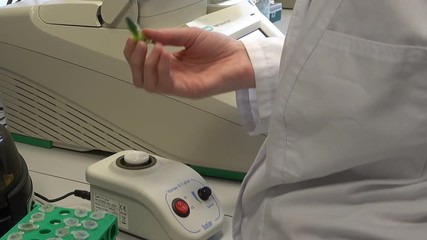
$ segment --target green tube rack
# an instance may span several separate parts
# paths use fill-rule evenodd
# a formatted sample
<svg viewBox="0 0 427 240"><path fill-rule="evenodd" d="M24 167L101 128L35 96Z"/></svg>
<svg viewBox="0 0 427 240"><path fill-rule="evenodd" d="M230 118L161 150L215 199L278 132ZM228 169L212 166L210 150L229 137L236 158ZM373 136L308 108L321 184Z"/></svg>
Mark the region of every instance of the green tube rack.
<svg viewBox="0 0 427 240"><path fill-rule="evenodd" d="M86 240L115 240L118 234L117 217L109 213L102 211L97 211L93 212L83 209L76 209L64 208L48 204L44 205L35 205L34 209L29 213L18 223L3 236L0 240Z"/></svg>

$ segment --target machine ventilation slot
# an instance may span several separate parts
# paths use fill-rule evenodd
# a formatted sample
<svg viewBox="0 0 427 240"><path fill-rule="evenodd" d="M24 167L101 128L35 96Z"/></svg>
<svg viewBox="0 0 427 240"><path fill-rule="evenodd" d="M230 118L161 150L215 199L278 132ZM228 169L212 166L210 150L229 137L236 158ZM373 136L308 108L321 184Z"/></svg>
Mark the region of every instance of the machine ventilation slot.
<svg viewBox="0 0 427 240"><path fill-rule="evenodd" d="M68 135L73 136L73 138L72 140L71 138L70 140L74 142L74 141L73 139L78 139L80 137L76 135L70 131L68 131L70 130L62 127L61 126L61 130L67 133ZM89 143L88 144L88 145L94 147L94 146ZM78 144L77 142L76 144Z"/></svg>
<svg viewBox="0 0 427 240"><path fill-rule="evenodd" d="M69 100L59 96L53 92L46 89L38 84L0 69L0 90L4 103L4 107L9 129L14 132L24 135L53 141L54 145L57 143L62 147L67 147L82 150L89 150L94 149L115 152L127 149L137 149L152 152L151 150L144 147L141 140L88 112L73 103Z"/></svg>
<svg viewBox="0 0 427 240"><path fill-rule="evenodd" d="M40 127L35 124L26 120L19 116L26 116L23 114L18 113L20 112L14 111L12 109L11 113L7 112L7 120L9 124L10 126L13 122L13 124L18 123L17 125L23 127L27 129L32 129L31 132L36 134L33 135L24 131L21 130L21 134L23 134L29 136L35 137L52 140L56 140L56 138L50 133L44 130ZM9 129L13 132L14 128L10 127L9 125Z"/></svg>
<svg viewBox="0 0 427 240"><path fill-rule="evenodd" d="M37 133L36 133L31 129L18 123L17 123L15 127L15 132L19 134L31 133L31 135L37 135Z"/></svg>
<svg viewBox="0 0 427 240"><path fill-rule="evenodd" d="M108 130L113 131L114 131L114 130L105 125L100 122L97 121L97 120L82 112L70 105L66 105L71 109L72 109L76 112L77 112L81 115L87 118L88 119L92 120L97 125L101 125L108 129Z"/></svg>
<svg viewBox="0 0 427 240"><path fill-rule="evenodd" d="M85 136L88 141L89 139L91 143L95 143L95 146L103 145L102 143L96 140L96 139L89 135L85 133L81 133L84 135L82 136Z"/></svg>

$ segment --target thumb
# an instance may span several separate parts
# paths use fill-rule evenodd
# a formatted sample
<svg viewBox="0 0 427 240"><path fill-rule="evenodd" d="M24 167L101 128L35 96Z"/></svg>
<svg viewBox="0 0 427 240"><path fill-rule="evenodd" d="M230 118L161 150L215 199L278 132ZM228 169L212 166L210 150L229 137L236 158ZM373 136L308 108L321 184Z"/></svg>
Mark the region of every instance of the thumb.
<svg viewBox="0 0 427 240"><path fill-rule="evenodd" d="M178 28L173 28L157 29L159 30L153 29L143 29L143 34L154 42L159 42L163 45L176 46L182 46L187 47L191 45L202 30L197 28L183 27L176 27Z"/></svg>

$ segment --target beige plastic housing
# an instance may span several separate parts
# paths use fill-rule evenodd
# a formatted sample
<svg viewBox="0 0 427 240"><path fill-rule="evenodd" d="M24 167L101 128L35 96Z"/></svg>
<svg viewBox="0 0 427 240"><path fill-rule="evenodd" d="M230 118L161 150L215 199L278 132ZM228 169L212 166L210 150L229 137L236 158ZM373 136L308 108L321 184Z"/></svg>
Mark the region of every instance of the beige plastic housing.
<svg viewBox="0 0 427 240"><path fill-rule="evenodd" d="M144 239L163 240L204 240L221 231L224 219L224 213L220 202L214 191L199 174L189 167L177 161L167 159L151 155L156 159L154 164L146 168L132 168L126 169L119 166L116 162L135 151L122 151L95 163L89 166L86 171L86 179L90 185L92 211L107 211L117 216L119 229ZM184 200L188 208L188 216L181 216L173 208L174 200ZM204 201L198 193L203 187L208 187L212 192Z"/></svg>
<svg viewBox="0 0 427 240"><path fill-rule="evenodd" d="M242 172L247 171L266 136L249 136L241 126L236 108L234 92L198 100L191 100L168 96L148 93L133 86L131 74L122 52L126 40L130 35L129 30L103 26L94 26L91 18L86 11L84 19L89 19L83 23L72 22L69 26L66 22L54 23L44 20L43 10L50 4L58 4L62 1L26 0L0 9L0 91L3 98L10 130L19 134L53 141L53 145L78 150L95 149L112 152L116 152L128 149L140 150L197 166ZM75 1L80 6L73 6L68 13L76 19L84 16L77 11L72 12L71 9L92 8L101 1ZM253 16L254 12L249 11L244 13ZM160 0L150 1L155 4ZM182 25L179 21L175 25Z"/></svg>

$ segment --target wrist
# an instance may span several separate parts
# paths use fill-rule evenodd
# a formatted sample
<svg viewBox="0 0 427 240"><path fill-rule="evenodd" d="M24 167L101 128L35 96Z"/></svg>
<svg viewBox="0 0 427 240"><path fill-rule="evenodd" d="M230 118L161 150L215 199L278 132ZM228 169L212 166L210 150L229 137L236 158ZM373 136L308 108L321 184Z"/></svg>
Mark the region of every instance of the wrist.
<svg viewBox="0 0 427 240"><path fill-rule="evenodd" d="M238 46L237 50L238 58L238 68L239 70L237 76L235 89L237 90L241 89L254 88L256 84L255 83L255 75L253 66L248 53L245 46L244 45L241 41L237 41Z"/></svg>

